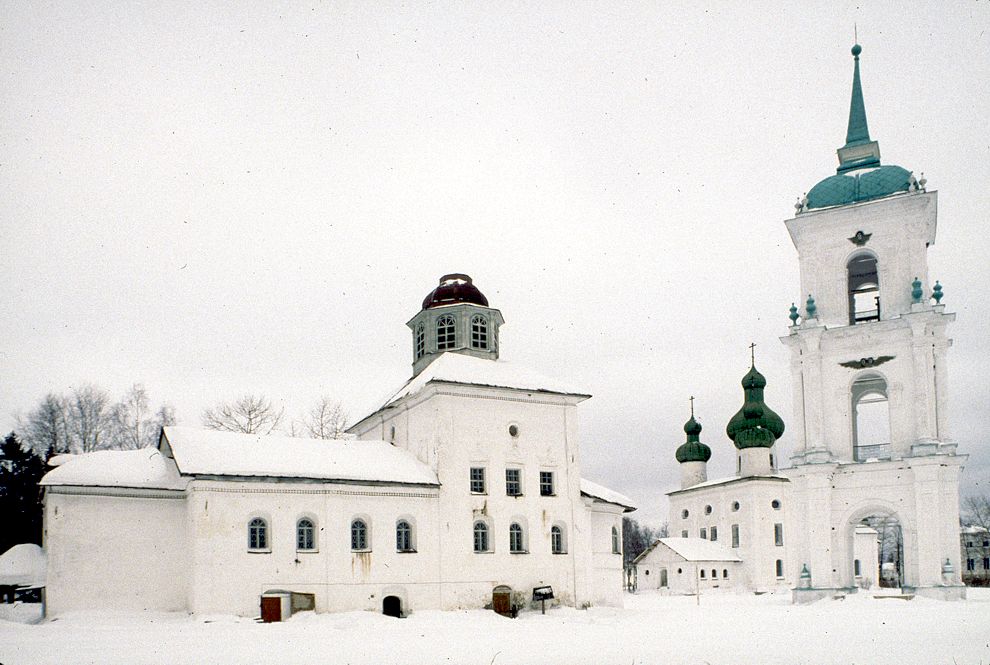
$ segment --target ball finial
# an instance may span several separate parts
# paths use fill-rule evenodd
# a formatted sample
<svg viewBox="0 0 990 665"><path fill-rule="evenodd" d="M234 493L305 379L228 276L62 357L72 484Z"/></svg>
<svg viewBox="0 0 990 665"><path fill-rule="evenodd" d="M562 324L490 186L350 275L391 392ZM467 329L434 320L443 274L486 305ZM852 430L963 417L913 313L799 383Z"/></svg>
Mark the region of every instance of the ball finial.
<svg viewBox="0 0 990 665"><path fill-rule="evenodd" d="M851 52L853 56L858 57L862 51L862 47L858 44L856 44L852 47Z"/></svg>

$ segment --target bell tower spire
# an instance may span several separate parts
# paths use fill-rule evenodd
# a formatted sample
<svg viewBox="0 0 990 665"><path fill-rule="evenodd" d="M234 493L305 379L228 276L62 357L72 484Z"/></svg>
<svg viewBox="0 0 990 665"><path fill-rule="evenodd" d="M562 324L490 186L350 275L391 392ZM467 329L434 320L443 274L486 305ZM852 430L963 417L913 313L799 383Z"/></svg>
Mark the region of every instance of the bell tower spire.
<svg viewBox="0 0 990 665"><path fill-rule="evenodd" d="M851 99L846 139L845 145L838 149L839 165L837 173L876 166L880 165L880 155L878 143L870 139L861 82L859 56L863 48L857 43L852 47L851 52L854 58L854 68Z"/></svg>

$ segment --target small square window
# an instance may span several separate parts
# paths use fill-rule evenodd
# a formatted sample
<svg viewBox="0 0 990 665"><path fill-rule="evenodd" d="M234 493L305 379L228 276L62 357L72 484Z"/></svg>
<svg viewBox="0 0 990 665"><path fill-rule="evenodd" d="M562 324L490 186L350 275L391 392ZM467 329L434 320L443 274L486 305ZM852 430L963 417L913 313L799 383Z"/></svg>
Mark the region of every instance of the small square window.
<svg viewBox="0 0 990 665"><path fill-rule="evenodd" d="M683 530L681 533L681 537L684 538L688 538L688 532L687 530Z"/></svg>
<svg viewBox="0 0 990 665"><path fill-rule="evenodd" d="M540 471L540 496L554 496L553 471Z"/></svg>
<svg viewBox="0 0 990 665"><path fill-rule="evenodd" d="M509 496L522 496L521 477L521 469L506 469L506 494Z"/></svg>
<svg viewBox="0 0 990 665"><path fill-rule="evenodd" d="M705 528L701 528L699 537L704 540L708 539L707 538L707 529Z"/></svg>
<svg viewBox="0 0 990 665"><path fill-rule="evenodd" d="M485 476L485 468L481 467L472 467L470 470L470 489L471 493L480 494L484 494L486 491Z"/></svg>

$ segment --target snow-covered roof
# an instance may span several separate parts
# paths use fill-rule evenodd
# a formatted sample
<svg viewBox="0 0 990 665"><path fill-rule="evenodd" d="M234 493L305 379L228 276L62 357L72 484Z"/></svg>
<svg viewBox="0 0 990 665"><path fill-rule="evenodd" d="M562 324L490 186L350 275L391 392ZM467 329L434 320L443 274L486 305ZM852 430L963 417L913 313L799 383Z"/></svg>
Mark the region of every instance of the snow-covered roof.
<svg viewBox="0 0 990 665"><path fill-rule="evenodd" d="M630 512L636 509L636 506L631 499L619 493L586 479L582 478L580 481L580 490L582 494L604 502L614 504L623 507L625 512Z"/></svg>
<svg viewBox="0 0 990 665"><path fill-rule="evenodd" d="M416 459L412 454L387 442L378 440L323 440L222 432L189 427L171 426L164 428L164 435L179 471L184 475L296 478L327 480L380 482L396 484L440 485L437 477L430 467Z"/></svg>
<svg viewBox="0 0 990 665"><path fill-rule="evenodd" d="M507 361L478 358L458 353L447 352L441 355L389 397L378 409L384 408L405 397L417 393L431 382L441 382L496 387L579 396L587 399L590 395L558 381L544 376L527 368Z"/></svg>
<svg viewBox="0 0 990 665"><path fill-rule="evenodd" d="M693 485L689 487L675 490L667 493L669 495L691 490L717 486L737 482L755 480L768 480L790 482L789 478L781 474L763 474L765 475L743 476L736 475L718 479L711 480Z"/></svg>
<svg viewBox="0 0 990 665"><path fill-rule="evenodd" d="M8 585L32 588L45 587L47 564L46 552L39 546L35 544L26 543L13 546L0 556L0 585Z"/></svg>
<svg viewBox="0 0 990 665"><path fill-rule="evenodd" d="M76 455L59 455L59 465L44 476L39 484L47 486L65 485L182 490L188 482L180 478L174 467L157 449L149 447L137 450L123 451L99 451Z"/></svg>
<svg viewBox="0 0 990 665"><path fill-rule="evenodd" d="M987 534L988 530L982 526L972 525L962 527L961 533L970 535L979 534Z"/></svg>
<svg viewBox="0 0 990 665"><path fill-rule="evenodd" d="M667 547L686 561L693 562L722 561L727 562L741 562L741 558L729 549L719 543L699 538L674 538L670 537L660 539L635 559L634 563L639 561L659 545L663 545Z"/></svg>

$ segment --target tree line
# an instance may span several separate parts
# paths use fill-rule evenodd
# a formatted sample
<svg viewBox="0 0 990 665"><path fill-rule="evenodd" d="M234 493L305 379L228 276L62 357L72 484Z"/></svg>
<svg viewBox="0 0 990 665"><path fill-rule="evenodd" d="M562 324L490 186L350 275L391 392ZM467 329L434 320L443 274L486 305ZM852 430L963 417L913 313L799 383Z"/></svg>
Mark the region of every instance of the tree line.
<svg viewBox="0 0 990 665"><path fill-rule="evenodd" d="M26 447L45 460L56 454L69 453L76 454L101 450L130 450L157 445L160 428L177 424L176 409L166 402L154 407L144 386L136 382L115 402L106 389L88 383L64 393L47 393L29 413L17 417L19 438ZM323 439L343 439L348 423L348 416L339 403L326 396L322 397L298 418L286 420L284 407L279 407L266 396L247 394L203 410L200 420L204 427L216 430L266 435L281 432L289 435Z"/></svg>

